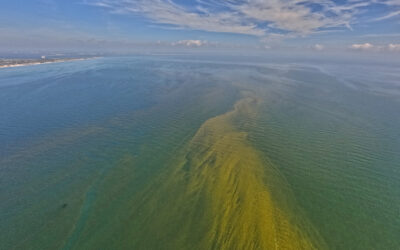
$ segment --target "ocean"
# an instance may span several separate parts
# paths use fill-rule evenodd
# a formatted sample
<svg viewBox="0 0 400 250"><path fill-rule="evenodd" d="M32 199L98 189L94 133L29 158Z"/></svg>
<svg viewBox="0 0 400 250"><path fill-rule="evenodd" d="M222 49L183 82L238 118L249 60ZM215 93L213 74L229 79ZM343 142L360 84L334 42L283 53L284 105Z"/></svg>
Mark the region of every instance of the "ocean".
<svg viewBox="0 0 400 250"><path fill-rule="evenodd" d="M87 60L0 69L0 249L400 249L400 82L399 65L326 62L304 62L276 61L266 58L171 55L147 55L149 56L107 57Z"/></svg>

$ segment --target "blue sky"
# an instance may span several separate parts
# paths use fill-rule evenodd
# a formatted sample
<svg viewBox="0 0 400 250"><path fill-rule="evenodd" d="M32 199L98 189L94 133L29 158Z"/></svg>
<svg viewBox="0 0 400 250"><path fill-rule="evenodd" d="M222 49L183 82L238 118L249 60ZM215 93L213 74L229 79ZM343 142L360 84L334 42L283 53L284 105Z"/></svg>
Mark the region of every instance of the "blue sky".
<svg viewBox="0 0 400 250"><path fill-rule="evenodd" d="M375 52L400 52L400 0L187 0L16 0L0 0L0 47L4 50L33 49L72 49L76 48L111 49L154 48L160 47L183 48L193 48L206 47L210 48L277 49L309 49L318 51L327 50L353 50Z"/></svg>

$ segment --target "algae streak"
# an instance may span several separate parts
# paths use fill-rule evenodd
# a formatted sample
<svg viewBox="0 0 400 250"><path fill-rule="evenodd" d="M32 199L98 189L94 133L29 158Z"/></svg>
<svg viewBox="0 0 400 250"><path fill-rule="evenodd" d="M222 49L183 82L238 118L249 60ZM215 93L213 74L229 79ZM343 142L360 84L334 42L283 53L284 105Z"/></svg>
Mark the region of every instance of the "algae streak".
<svg viewBox="0 0 400 250"><path fill-rule="evenodd" d="M270 179L286 188L286 183L276 172L271 164L261 158L260 154L246 141L247 133L239 130L236 124L238 120L246 122L254 119L259 100L252 97L246 97L239 101L233 110L227 113L208 120L203 124L187 147L182 157L175 166L167 171L136 200L131 222L125 224L125 234L122 238L132 238L131 242L125 242L125 246L134 246L138 249L314 249L321 248L320 241L311 231L308 227L303 227L298 223L274 200L266 182Z"/></svg>

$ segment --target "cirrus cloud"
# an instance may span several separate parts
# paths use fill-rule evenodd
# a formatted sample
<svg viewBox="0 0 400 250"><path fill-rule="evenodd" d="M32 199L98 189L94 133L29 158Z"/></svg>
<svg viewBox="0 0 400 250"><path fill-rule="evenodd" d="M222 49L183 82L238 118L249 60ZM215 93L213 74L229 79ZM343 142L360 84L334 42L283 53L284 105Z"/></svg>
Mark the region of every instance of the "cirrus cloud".
<svg viewBox="0 0 400 250"><path fill-rule="evenodd" d="M170 25L180 28L216 32L243 34L264 37L271 34L296 35L302 36L332 28L345 28L350 29L355 16L359 14L359 10L376 2L376 0L352 0L341 3L331 0L240 0L227 0L223 1L213 0L200 0L188 1L189 4L184 4L180 1L170 0L85 0L88 4L109 9L112 13L121 14L130 14L143 16L155 24Z"/></svg>

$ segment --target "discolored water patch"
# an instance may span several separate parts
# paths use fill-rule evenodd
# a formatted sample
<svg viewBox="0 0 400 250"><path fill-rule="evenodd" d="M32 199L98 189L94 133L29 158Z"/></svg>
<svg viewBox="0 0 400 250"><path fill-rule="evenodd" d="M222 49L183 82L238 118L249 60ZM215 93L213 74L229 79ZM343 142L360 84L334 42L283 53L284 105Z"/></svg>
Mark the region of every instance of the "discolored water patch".
<svg viewBox="0 0 400 250"><path fill-rule="evenodd" d="M210 119L203 124L184 151L181 158L156 181L151 184L133 203L132 212L135 216L125 226L125 234L121 239L133 239L123 245L144 249L319 249L324 248L324 244L304 218L293 219L290 209L282 206L274 200L267 180L273 181L273 185L281 184L282 190L287 190L287 185L269 162L265 161L253 147L246 141L247 133L236 128L233 121L239 118L245 120L257 115L256 110L259 100L254 97L245 97L238 102L233 110L225 114Z"/></svg>

